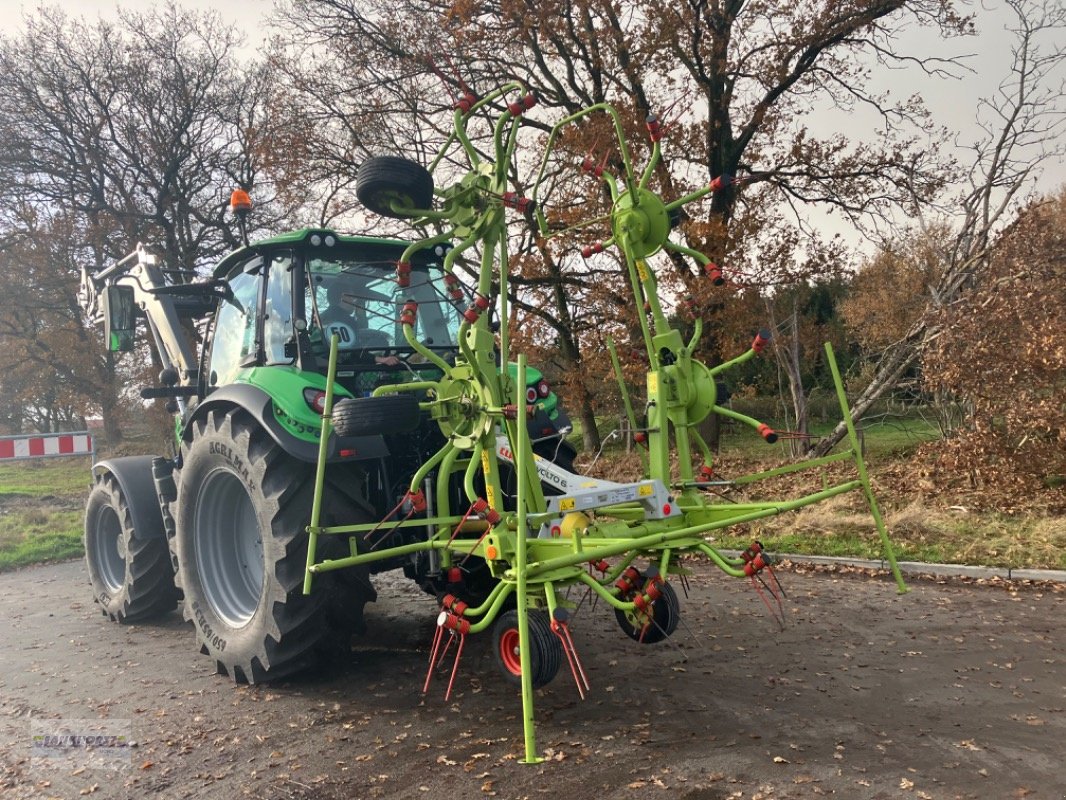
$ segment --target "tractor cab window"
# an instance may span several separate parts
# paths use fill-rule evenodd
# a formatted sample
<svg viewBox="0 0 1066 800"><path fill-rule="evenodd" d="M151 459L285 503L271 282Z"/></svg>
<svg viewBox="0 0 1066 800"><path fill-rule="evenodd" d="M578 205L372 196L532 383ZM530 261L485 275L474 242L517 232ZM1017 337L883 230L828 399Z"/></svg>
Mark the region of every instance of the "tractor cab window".
<svg viewBox="0 0 1066 800"><path fill-rule="evenodd" d="M264 312L264 347L266 364L289 364L294 361L296 352L293 332L292 279L294 262L291 252L273 253L269 266Z"/></svg>
<svg viewBox="0 0 1066 800"><path fill-rule="evenodd" d="M454 349L458 340L458 332L462 319L462 311L459 305L444 294L443 271L438 269L430 270L412 269L410 286L402 289L396 288L397 313L407 300L413 300L419 304L415 332L417 338L423 343L435 349Z"/></svg>
<svg viewBox="0 0 1066 800"><path fill-rule="evenodd" d="M229 284L232 291L232 300L221 301L214 320L208 377L210 386L222 386L233 382L242 367L253 365L257 356L256 329L262 261L257 257L229 279Z"/></svg>
<svg viewBox="0 0 1066 800"><path fill-rule="evenodd" d="M338 336L340 350L379 351L410 350L398 320L404 303L411 298L419 303L416 336L429 347L445 350L454 349L462 312L444 293L441 270L417 265L412 269L410 286L402 288L397 285L395 271L396 253L381 259L330 254L329 258L309 258L307 262L308 288L307 304L316 311L310 323L313 342L321 342L326 348L333 333Z"/></svg>

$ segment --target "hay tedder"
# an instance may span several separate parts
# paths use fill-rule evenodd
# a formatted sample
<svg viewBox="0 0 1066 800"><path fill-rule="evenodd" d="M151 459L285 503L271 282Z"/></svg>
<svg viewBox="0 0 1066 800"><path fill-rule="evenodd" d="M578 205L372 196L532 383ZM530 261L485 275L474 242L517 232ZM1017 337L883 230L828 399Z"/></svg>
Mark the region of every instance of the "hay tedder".
<svg viewBox="0 0 1066 800"><path fill-rule="evenodd" d="M685 580L684 558L704 555L729 576L751 580L772 612L783 613L780 589L768 555L757 541L735 559L711 546L708 534L733 525L760 520L855 490L864 493L900 591L905 591L868 477L831 347L825 347L851 444L846 451L724 481L714 479L711 451L695 427L712 413L734 420L772 444L779 437L768 425L717 403L716 377L764 350L771 334L760 331L748 350L712 368L694 358L702 331L698 317L688 342L664 314L650 258L664 249L695 259L712 283L722 283L721 273L706 256L669 240L675 210L729 186L733 178L721 175L695 193L667 202L648 187L660 156L660 125L649 117L650 161L640 174L635 170L618 113L609 105L594 106L561 120L551 131L530 198L509 190L522 116L536 103L523 86L514 82L478 99L467 91L455 106L455 129L428 170L401 158L381 157L366 161L359 173L359 197L368 210L420 226L436 225L441 234L414 242L398 260L395 279L401 288L409 280L411 257L420 251L456 241L443 258L443 290L457 301L464 297L455 271L464 255L479 258L477 288L462 315L455 355L446 359L425 344L416 300L398 308L404 339L419 357L437 368L432 377L377 386L367 397L334 398L339 340L332 338L303 591L310 595L325 573L384 562L418 561L429 574L439 575L439 612L424 690L449 651L454 653L446 691L450 695L466 636L491 629L496 660L504 675L521 687L526 762L538 762L534 731L534 690L550 681L566 662L583 697L589 686L569 630L575 607L566 591L575 586L592 593L614 611L619 626L634 640L647 645L669 638L680 621L680 602L669 579ZM611 354L630 426L641 445L643 474L626 484L581 476L535 453L526 416L534 411L527 386L525 357L517 356L517 375L499 367L509 361L507 213L515 210L545 238L552 233L544 210L535 202L548 165L566 129L594 115L606 115L617 135L618 174L588 160L582 168L604 183L611 199L611 237L584 255L615 246L623 257L646 351L646 407L640 421L628 397L613 344ZM323 525L322 494L330 472L330 438L371 434L389 408L404 409L415 406L438 424L445 443L411 475L405 494L382 520L350 525ZM853 462L855 478L795 499L726 503L706 489L742 485L839 461ZM470 165L462 178L445 189L433 188L433 170L458 156ZM472 119L489 120L493 161L483 159L467 128ZM325 542L347 541L347 553L322 557ZM504 323L496 334L489 320L493 309ZM679 454L672 469L671 436Z"/></svg>

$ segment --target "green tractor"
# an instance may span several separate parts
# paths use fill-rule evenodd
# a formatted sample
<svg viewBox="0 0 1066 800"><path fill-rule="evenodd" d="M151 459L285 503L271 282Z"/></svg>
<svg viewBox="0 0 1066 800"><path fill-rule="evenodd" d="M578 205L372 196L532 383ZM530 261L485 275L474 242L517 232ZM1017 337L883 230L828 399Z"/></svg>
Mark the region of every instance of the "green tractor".
<svg viewBox="0 0 1066 800"><path fill-rule="evenodd" d="M85 550L91 585L104 615L121 624L139 622L183 606L185 618L194 624L201 651L238 683L280 678L318 662L332 650L347 650L350 633L361 631L363 604L375 598L369 572L400 569L434 595L446 589L447 576L424 554L380 561L370 568L333 573L311 596L303 593L304 570L331 339L339 342L333 392L337 398L363 398L346 417L340 401L326 451L331 474L322 492L322 518L336 525L380 520L408 488L405 479L444 443L439 426L418 409L418 392L369 398L378 385L430 381L440 377L439 361L454 363L466 289L452 275L444 285L441 266L449 245L437 242L407 257L411 268L398 280L395 267L410 243L304 229L249 244L224 257L207 281L184 282L142 247L109 269L82 275L82 302L91 318L103 323L110 350L133 349L138 319L144 320L163 366L159 386L141 390L144 399L165 398L176 419L176 447L172 457L135 456L107 459L95 464L85 520ZM569 467L575 453L563 437L571 426L549 386L535 370L527 370L531 436L543 457ZM418 351L405 340L399 319L403 305L418 302ZM487 570L472 569L470 587L492 580ZM515 367L501 371L514 381ZM412 530L413 541L428 532Z"/></svg>

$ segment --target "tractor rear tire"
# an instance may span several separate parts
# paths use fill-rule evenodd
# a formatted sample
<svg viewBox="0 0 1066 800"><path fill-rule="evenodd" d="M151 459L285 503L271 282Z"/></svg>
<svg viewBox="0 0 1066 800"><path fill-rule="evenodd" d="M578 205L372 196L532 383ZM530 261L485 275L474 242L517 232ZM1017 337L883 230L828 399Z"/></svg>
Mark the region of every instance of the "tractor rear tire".
<svg viewBox="0 0 1066 800"><path fill-rule="evenodd" d="M680 604L676 593L669 583L664 582L660 584L661 596L652 603L652 622L645 631L643 625L635 624L633 619L623 611L616 609L615 612L617 621L623 632L632 639L644 644L653 644L663 641L675 632L680 619Z"/></svg>
<svg viewBox="0 0 1066 800"><path fill-rule="evenodd" d="M357 198L368 210L383 216L393 218L406 218L412 215L393 208L395 203L404 209L421 210L430 210L433 199L433 179L431 174L418 163L402 158L390 156L381 156L366 159L358 169L356 190Z"/></svg>
<svg viewBox="0 0 1066 800"><path fill-rule="evenodd" d="M551 630L549 618L545 612L531 609L528 613L530 648L529 658L533 688L541 688L553 680L558 672L564 656L560 640ZM497 665L506 680L514 685L521 685L521 672L518 624L518 609L511 609L500 616L493 629L493 649Z"/></svg>
<svg viewBox="0 0 1066 800"><path fill-rule="evenodd" d="M241 683L255 683L282 678L320 663L326 655L348 652L351 633L361 630L363 605L376 598L365 568L316 576L311 595L303 594L310 514L314 487L314 468L287 455L246 411L238 408L227 411L215 409L193 423L192 437L182 445L182 466L172 513L177 524L171 544L177 583L184 591L184 616L194 624L201 652L213 659L217 671ZM325 537L318 557L325 556L332 537ZM332 500L323 497L326 508Z"/></svg>
<svg viewBox="0 0 1066 800"><path fill-rule="evenodd" d="M129 505L114 477L105 473L97 477L87 500L84 533L84 545L88 573L96 602L101 606L102 614L119 623L135 623L170 612L177 606L180 595L174 584L174 575L165 537L140 538L135 535L132 516Z"/></svg>
<svg viewBox="0 0 1066 800"><path fill-rule="evenodd" d="M333 428L339 436L360 436L376 434L408 433L416 430L422 418L417 398L408 392L394 395L358 398L344 398L335 404L332 414Z"/></svg>

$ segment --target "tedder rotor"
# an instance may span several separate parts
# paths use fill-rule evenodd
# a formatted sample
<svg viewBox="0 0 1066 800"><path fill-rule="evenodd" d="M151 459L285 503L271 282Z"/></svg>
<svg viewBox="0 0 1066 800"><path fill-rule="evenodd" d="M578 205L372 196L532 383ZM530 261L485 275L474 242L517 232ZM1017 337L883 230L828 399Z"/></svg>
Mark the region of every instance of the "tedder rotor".
<svg viewBox="0 0 1066 800"><path fill-rule="evenodd" d="M508 189L522 117L536 102L521 84L510 83L479 99L467 90L454 109L455 130L429 168L393 156L369 159L359 171L359 197L372 212L439 227L441 234L413 243L396 264L396 282L404 287L415 251L458 239L443 261L443 289L460 299L454 268L464 252L480 258L476 293L462 315L456 358L445 360L420 342L418 302L406 302L398 318L409 346L440 369L440 378L379 385L369 397L332 400L338 342L333 339L303 592L312 593L317 575L395 558L427 559L445 579L425 687L454 642L455 654L447 690L449 696L467 635L492 629L496 659L505 676L521 687L526 763L538 762L534 727L533 690L551 680L566 661L582 697L589 686L568 628L576 606L566 598L568 587L585 587L612 609L624 633L643 643L662 641L673 633L680 619L679 600L668 579L683 576L682 557L704 555L729 576L750 579L773 611L763 587L780 602L780 590L768 556L757 541L736 559L714 548L707 537L715 531L794 510L850 491L864 494L900 591L906 591L868 477L831 347L825 347L851 446L846 451L724 481L712 481L711 452L695 427L712 413L746 425L771 444L778 436L768 425L719 404L715 377L761 353L771 334L760 331L747 351L712 368L694 358L702 330L699 318L688 342L664 315L650 258L664 249L694 258L717 285L722 275L705 255L670 241L671 216L678 208L729 186L733 178L721 175L700 190L668 202L648 188L660 155L660 128L653 116L647 121L652 143L649 164L636 174L617 111L608 104L596 105L563 119L552 129L530 199ZM635 302L647 360L643 474L628 483L579 476L535 453L526 419L530 411L524 356L517 356L517 376L498 366L509 362L507 322L495 337L487 312L508 320L507 209L519 211L541 236L551 236L550 226L536 199L548 161L564 130L592 115L607 115L615 130L621 166L618 176L586 160L585 170L604 182L611 198L611 239L586 250L620 249ZM345 437L363 432L352 427L373 419L361 406L402 401L416 405L438 423L446 443L415 471L395 508L380 522L330 527L319 524L330 429ZM793 499L723 503L707 488L750 484L771 477L851 460L855 477ZM434 189L432 171L457 149L470 167L460 180L445 189ZM503 108L491 123L492 162L482 158L467 128L473 118ZM318 560L322 539L346 536L350 555ZM612 344L610 352L632 430L639 430ZM482 578L475 587L466 579L475 563ZM671 434L680 455L671 469ZM504 481L515 481L515 497L505 492ZM698 471L693 464L693 452L703 460Z"/></svg>

